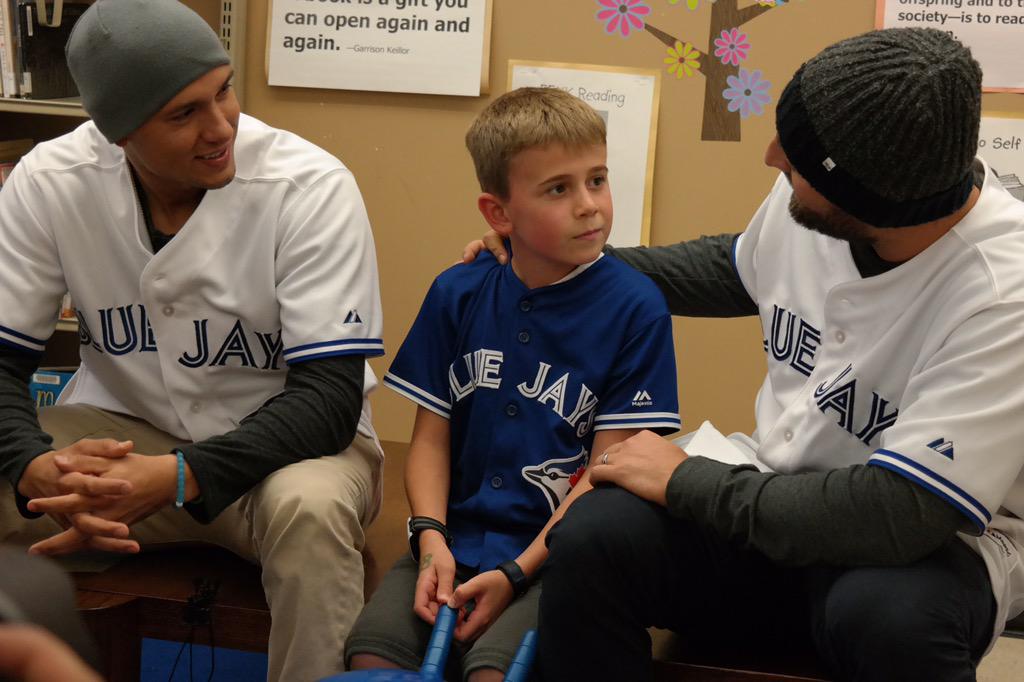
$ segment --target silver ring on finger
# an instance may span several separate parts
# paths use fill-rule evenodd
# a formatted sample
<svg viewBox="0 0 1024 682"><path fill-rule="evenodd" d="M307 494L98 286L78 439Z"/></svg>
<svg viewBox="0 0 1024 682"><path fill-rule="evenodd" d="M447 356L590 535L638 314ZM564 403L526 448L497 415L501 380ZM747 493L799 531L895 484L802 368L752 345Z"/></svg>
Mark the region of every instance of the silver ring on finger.
<svg viewBox="0 0 1024 682"><path fill-rule="evenodd" d="M608 453L607 451L603 453L601 458L601 462L604 466L608 464Z"/></svg>

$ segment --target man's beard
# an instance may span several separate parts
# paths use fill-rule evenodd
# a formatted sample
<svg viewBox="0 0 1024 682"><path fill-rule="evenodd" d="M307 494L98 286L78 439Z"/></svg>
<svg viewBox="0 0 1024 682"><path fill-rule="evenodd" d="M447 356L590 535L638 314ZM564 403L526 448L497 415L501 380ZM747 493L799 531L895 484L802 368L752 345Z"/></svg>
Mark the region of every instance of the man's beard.
<svg viewBox="0 0 1024 682"><path fill-rule="evenodd" d="M789 204L789 211L792 218L801 225L811 230L832 238L838 239L853 244L872 244L876 240L870 235L868 226L844 211L836 207L830 207L827 213L821 213L814 211L803 205L792 195Z"/></svg>

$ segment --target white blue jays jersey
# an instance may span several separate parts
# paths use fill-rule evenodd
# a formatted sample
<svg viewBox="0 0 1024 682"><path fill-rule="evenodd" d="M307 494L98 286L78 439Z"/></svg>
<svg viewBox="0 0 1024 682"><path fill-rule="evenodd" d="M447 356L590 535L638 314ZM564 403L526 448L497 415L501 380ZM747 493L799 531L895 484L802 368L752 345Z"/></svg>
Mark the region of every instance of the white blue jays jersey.
<svg viewBox="0 0 1024 682"><path fill-rule="evenodd" d="M335 354L382 355L381 312L373 241L365 209L353 175L339 160L301 138L241 115L235 144L236 176L226 187L208 191L178 235L154 255L122 148L108 143L90 121L54 141L42 143L19 163L0 195L0 342L30 352L40 352L54 328L60 299L70 290L80 321L81 367L61 399L137 416L182 439L199 440L229 431L283 387L288 364ZM359 430L372 433L365 401ZM367 365L364 386L369 391L376 383Z"/></svg>
<svg viewBox="0 0 1024 682"><path fill-rule="evenodd" d="M887 468L933 492L961 512L971 536L962 536L987 562L1000 611L996 635L1006 616L1024 609L1024 564L1020 551L1024 533L1024 243L1024 205L1008 194L989 170L976 205L952 230L912 259L884 273L862 279L846 243L803 228L790 219L788 205L792 191L782 175L735 248L736 267L746 289L759 306L769 371L757 399L756 457L766 468L785 473L829 470L859 463Z"/></svg>
<svg viewBox="0 0 1024 682"><path fill-rule="evenodd" d="M650 429L664 434L679 429L675 366L670 318L662 296L648 279L611 257L579 267L559 283L531 290L521 283L509 265L500 266L490 254L481 254L473 264L455 266L436 278L407 337L384 379L385 385L450 421L452 470L447 522L454 539L452 550L458 563L485 570L519 555L535 537L587 466L596 429Z"/></svg>

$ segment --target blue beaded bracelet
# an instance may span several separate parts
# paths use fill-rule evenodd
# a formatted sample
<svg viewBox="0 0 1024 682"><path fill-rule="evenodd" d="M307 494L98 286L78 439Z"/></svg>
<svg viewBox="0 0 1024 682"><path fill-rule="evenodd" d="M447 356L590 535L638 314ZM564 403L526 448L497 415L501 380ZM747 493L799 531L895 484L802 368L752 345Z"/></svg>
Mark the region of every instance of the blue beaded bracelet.
<svg viewBox="0 0 1024 682"><path fill-rule="evenodd" d="M178 508L182 508L185 501L185 461L183 453L180 449L175 449L175 453L177 457L177 491L175 505Z"/></svg>

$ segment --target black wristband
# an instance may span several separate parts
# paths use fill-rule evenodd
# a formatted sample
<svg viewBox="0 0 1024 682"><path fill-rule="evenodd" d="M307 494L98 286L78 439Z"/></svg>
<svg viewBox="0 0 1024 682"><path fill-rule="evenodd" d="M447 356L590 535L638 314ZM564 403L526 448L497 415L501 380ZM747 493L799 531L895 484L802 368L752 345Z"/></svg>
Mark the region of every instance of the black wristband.
<svg viewBox="0 0 1024 682"><path fill-rule="evenodd" d="M452 543L452 539L445 525L438 520L430 517L422 516L412 516L408 522L408 527L410 548L413 559L418 562L420 554L418 540L420 534L425 530L434 530L440 533L444 537L446 544L450 547Z"/></svg>
<svg viewBox="0 0 1024 682"><path fill-rule="evenodd" d="M529 589L530 581L516 561L512 560L508 560L496 566L495 570L501 571L512 585L515 599L521 596Z"/></svg>

